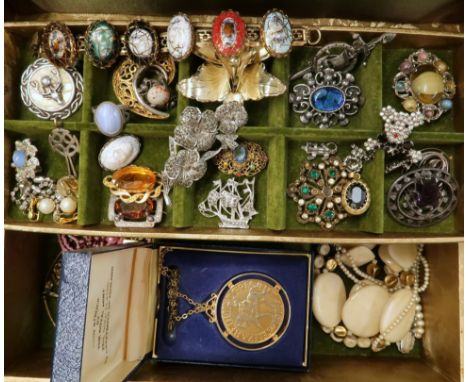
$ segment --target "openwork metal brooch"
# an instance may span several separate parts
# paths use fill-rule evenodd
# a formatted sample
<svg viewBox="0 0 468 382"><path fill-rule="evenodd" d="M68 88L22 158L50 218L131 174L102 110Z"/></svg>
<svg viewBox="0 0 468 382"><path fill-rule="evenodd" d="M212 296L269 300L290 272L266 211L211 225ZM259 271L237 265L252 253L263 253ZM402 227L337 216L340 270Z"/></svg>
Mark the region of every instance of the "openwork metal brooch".
<svg viewBox="0 0 468 382"><path fill-rule="evenodd" d="M179 124L174 131L174 137L169 137L169 148L170 154L165 164L162 174L166 203L170 205L169 192L174 185L179 185L187 188L203 177L207 169L207 161L213 158L222 150L227 148L232 150L237 147L236 141L237 137L236 133L239 128L247 123L247 112L241 103L233 101L220 105L215 111L209 110L202 111L195 107L186 107L182 113ZM221 144L216 148L212 148L217 141Z"/></svg>
<svg viewBox="0 0 468 382"><path fill-rule="evenodd" d="M221 180L217 180L213 181L214 187L209 193L206 199L198 207L201 214L207 217L212 217L216 216L220 219L219 228L249 228L249 222L254 215L258 214L254 207L254 192L255 178L251 179L245 179L240 183L233 178L229 178L224 185Z"/></svg>
<svg viewBox="0 0 468 382"><path fill-rule="evenodd" d="M26 107L39 118L53 120L62 120L67 118L77 111L82 104L83 100L83 80L81 74L73 68L62 68L54 66L50 61L44 58L39 58L26 68L21 77L21 98Z"/></svg>
<svg viewBox="0 0 468 382"><path fill-rule="evenodd" d="M364 101L360 88L355 82L355 78L350 72L362 64L365 65L372 50L380 43L386 43L394 39L394 34L386 33L367 43L357 34L352 35L354 40L352 45L342 42L331 43L326 45L318 51L310 65L290 77L291 82L301 77L302 81L294 86L289 96L289 101L294 112L300 115L300 121L304 124L312 123L321 128L328 128L337 125L346 126L349 122L349 117L357 114Z"/></svg>
<svg viewBox="0 0 468 382"><path fill-rule="evenodd" d="M297 204L297 219L301 224L312 223L318 224L322 229L331 230L349 215L360 215L366 212L371 203L370 191L366 183L362 181L359 173L350 171L347 167L345 162L336 157L332 157L314 162L307 161L303 165L298 179L288 186L288 194Z"/></svg>
<svg viewBox="0 0 468 382"><path fill-rule="evenodd" d="M222 150L214 159L215 164L222 173L239 177L245 176L248 177L254 176L261 172L266 166L268 162L268 157L259 144L251 142L244 142L239 144L234 150L228 149Z"/></svg>
<svg viewBox="0 0 468 382"><path fill-rule="evenodd" d="M405 173L397 179L391 186L388 192L387 199L387 209L391 216L402 225L413 227L424 227L433 225L443 220L454 211L457 205L458 201L457 195L458 191L458 184L454 177L449 173L449 160L445 153L437 149L425 149L421 151L421 159L417 165L417 168Z"/></svg>

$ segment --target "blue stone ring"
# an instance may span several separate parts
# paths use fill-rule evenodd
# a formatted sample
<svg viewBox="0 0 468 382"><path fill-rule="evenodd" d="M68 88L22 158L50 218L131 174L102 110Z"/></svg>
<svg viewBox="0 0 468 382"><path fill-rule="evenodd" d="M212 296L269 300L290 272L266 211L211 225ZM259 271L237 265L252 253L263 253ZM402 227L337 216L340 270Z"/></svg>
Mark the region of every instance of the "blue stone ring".
<svg viewBox="0 0 468 382"><path fill-rule="evenodd" d="M357 114L364 102L364 98L361 94L361 89L356 85L354 76L350 73L342 73L331 68L327 68L314 74L312 71L305 73L302 78L305 81L295 85L289 97L289 101L294 112L300 114L300 121L304 124L312 123L321 128L328 128L337 125L344 126L348 125L350 116Z"/></svg>

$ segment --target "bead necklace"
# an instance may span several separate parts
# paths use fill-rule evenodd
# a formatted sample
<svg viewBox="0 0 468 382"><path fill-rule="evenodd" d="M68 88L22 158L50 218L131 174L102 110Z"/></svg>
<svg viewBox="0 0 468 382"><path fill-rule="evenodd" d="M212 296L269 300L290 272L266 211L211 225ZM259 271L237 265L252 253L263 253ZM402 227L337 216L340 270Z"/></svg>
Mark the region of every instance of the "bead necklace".
<svg viewBox="0 0 468 382"><path fill-rule="evenodd" d="M424 245L382 245L379 249L379 255L385 266L385 279L381 280L375 277L378 268L377 261L370 249L363 246L356 247L349 251L340 245L335 245L335 255L325 262L324 257L330 253L330 246L321 246L315 261L317 275L313 298L319 301L313 305L314 314L325 332L329 334L334 341L343 343L350 348L357 345L362 348L370 347L375 353L395 342L400 352L407 353L413 349L415 339L420 339L424 333L424 318L420 295L428 288L430 276L429 264L423 253ZM351 290L347 300L342 279L334 271L338 268L355 284ZM338 291L343 290L344 296L337 292L328 297L328 307L320 306L324 288L323 285ZM333 304L339 305L336 318L331 317L329 307ZM367 273L359 268L367 263ZM362 327L361 320L369 324L369 328ZM358 311L351 309L357 304L361 304ZM380 302L375 295L387 299ZM373 331L370 326L375 326L379 329ZM355 316L363 310L362 317ZM367 313L375 318L364 317ZM362 335L366 332L372 335ZM408 321L409 316L413 317ZM350 315L351 310L354 315Z"/></svg>

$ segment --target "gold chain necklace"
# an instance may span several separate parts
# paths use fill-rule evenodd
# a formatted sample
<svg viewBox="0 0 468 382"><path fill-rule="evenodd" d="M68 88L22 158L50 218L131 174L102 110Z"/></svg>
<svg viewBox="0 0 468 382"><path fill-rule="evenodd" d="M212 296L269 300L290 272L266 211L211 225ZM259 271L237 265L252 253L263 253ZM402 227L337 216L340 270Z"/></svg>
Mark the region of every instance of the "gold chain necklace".
<svg viewBox="0 0 468 382"><path fill-rule="evenodd" d="M168 310L169 317L168 324L169 332L175 331L177 323L187 319L194 314L205 313L210 323L215 324L223 338L232 345L240 349L252 351L264 349L271 346L279 340L288 328L290 319L290 304L288 296L282 285L266 274L253 272L239 274L228 280L217 293L212 293L206 301L200 303L180 291L180 271L163 265L161 275L166 277L168 283L167 288ZM178 314L179 299L186 301L191 306L185 313Z"/></svg>

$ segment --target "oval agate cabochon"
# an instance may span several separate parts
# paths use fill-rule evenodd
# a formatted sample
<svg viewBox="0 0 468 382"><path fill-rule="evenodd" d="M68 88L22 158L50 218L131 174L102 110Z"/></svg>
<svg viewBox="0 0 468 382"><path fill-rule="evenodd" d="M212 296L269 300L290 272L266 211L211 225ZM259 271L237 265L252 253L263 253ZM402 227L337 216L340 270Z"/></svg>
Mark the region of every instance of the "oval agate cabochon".
<svg viewBox="0 0 468 382"><path fill-rule="evenodd" d="M215 19L213 23L212 34L212 38L214 47L218 53L224 56L232 56L238 54L244 45L246 34L245 24L243 20L239 15L239 14L233 11L223 11Z"/></svg>
<svg viewBox="0 0 468 382"><path fill-rule="evenodd" d="M292 28L288 18L282 11L276 10L272 10L265 15L263 23L263 33L262 35L263 41L268 52L273 56L282 56L287 54L291 49L293 37L292 32Z"/></svg>
<svg viewBox="0 0 468 382"><path fill-rule="evenodd" d="M178 14L171 19L168 25L167 32L167 46L169 54L177 61L182 60L189 56L193 49L194 43L194 33L193 28L188 16L182 14Z"/></svg>
<svg viewBox="0 0 468 382"><path fill-rule="evenodd" d="M345 102L345 96L343 92L338 88L329 86L325 86L317 89L312 93L311 98L311 105L317 110L321 112L334 112L342 108Z"/></svg>
<svg viewBox="0 0 468 382"><path fill-rule="evenodd" d="M97 21L90 25L86 33L86 49L89 56L94 65L103 68L112 65L118 57L120 48L120 42L117 34L112 25L105 21Z"/></svg>

